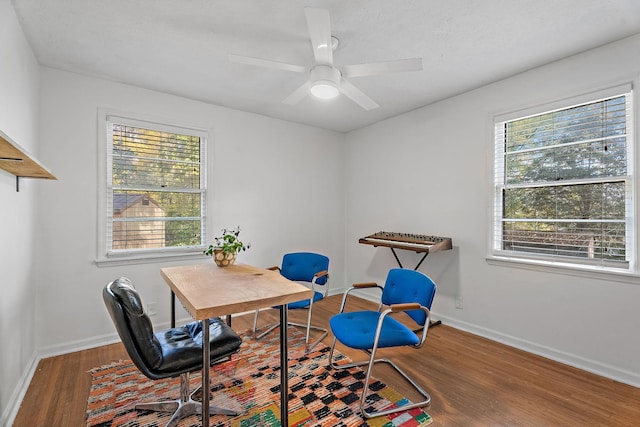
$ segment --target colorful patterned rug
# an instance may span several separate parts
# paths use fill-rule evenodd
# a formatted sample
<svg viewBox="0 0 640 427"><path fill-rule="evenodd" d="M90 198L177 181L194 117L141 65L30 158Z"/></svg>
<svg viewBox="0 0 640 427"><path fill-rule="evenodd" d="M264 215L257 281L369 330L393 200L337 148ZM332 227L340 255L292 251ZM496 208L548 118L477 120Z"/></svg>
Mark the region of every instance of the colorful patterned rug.
<svg viewBox="0 0 640 427"><path fill-rule="evenodd" d="M296 427L323 426L418 427L431 424L432 418L420 408L368 420L363 419L358 408L365 375L359 368L336 371L327 367L329 347L323 344L317 345L315 350L304 356L304 335L295 329L290 329L289 337L289 424ZM241 415L233 417L214 415L210 418L210 426L222 427L280 426L279 334L275 333L259 341L253 339L248 331L244 335L241 350L229 361L211 367L211 404L239 411ZM130 361L126 360L91 370L92 383L87 406L87 427L162 427L168 422L170 414L134 410L135 403L174 399L179 396L179 378L153 381L145 377ZM372 379L370 390L375 391L367 401L372 407L378 409L406 405L409 401L389 386ZM193 415L180 421L180 426L201 426L201 416ZM191 390L197 388L201 381L200 374L191 374ZM336 353L340 358L347 360L346 356Z"/></svg>

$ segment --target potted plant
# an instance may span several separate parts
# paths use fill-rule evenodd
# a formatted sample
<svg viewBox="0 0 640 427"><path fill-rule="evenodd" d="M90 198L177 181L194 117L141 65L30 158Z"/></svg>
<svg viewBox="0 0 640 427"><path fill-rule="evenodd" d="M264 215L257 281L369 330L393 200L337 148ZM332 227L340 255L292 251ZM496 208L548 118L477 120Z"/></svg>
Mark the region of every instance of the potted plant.
<svg viewBox="0 0 640 427"><path fill-rule="evenodd" d="M228 229L226 228L222 229L222 235L214 237L214 244L209 245L207 249L202 252L206 255L212 256L218 266L223 267L231 265L235 262L236 256L239 251L244 251L250 248L250 244L245 244L239 239L240 227Z"/></svg>

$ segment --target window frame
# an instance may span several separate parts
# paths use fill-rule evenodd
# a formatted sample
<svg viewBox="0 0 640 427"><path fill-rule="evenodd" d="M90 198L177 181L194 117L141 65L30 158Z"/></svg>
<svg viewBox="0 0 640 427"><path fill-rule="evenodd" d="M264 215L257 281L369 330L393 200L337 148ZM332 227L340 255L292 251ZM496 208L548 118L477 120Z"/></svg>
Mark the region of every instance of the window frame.
<svg viewBox="0 0 640 427"><path fill-rule="evenodd" d="M585 277L597 277L601 275L610 280L637 283L640 276L638 269L638 201L637 196L638 188L637 163L636 156L638 145L635 133L635 128L638 104L631 83L625 83L617 86L572 97L557 100L532 107L491 116L491 132L490 181L493 187L491 194L489 239L486 259L490 264L541 271L549 271ZM627 174L625 180L627 198L631 198L626 205L626 238L627 262L614 266L604 261L600 263L583 262L578 258L574 259L558 256L503 250L501 233L503 216L502 211L502 191L505 187L504 182L507 175L503 175L503 181L498 183L499 168L504 166L504 149L500 150L497 143L496 129L499 124L554 111L569 109L578 105L594 102L619 95L628 96L629 109L628 113L627 148Z"/></svg>
<svg viewBox="0 0 640 427"><path fill-rule="evenodd" d="M140 263L178 259L201 257L206 245L207 216L206 211L208 194L207 183L208 166L209 162L207 151L211 131L204 127L167 119L103 108L98 108L98 115L98 213L98 227L96 264L119 264ZM110 133L110 126L111 118L117 118L117 122L148 129L193 135L200 137L200 199L201 237L200 244L191 246L119 250L115 251L111 250L113 243L108 240L112 237L108 230L112 226L111 215L106 211L112 206L108 198L112 197L113 191L110 178L112 173Z"/></svg>

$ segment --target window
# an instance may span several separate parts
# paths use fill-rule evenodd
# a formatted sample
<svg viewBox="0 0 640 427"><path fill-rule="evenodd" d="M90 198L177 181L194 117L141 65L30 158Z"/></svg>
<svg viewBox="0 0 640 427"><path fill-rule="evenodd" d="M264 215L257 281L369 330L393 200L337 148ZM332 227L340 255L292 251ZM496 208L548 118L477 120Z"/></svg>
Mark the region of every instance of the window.
<svg viewBox="0 0 640 427"><path fill-rule="evenodd" d="M103 236L98 259L144 258L200 252L204 245L206 180L205 151L207 132L104 114L105 132L104 183L101 225Z"/></svg>
<svg viewBox="0 0 640 427"><path fill-rule="evenodd" d="M493 241L494 256L553 263L564 263L584 268L595 267L630 270L634 268L635 233L634 229L635 213L632 199L634 188L631 87L607 91L607 95L543 112L495 121L495 195Z"/></svg>

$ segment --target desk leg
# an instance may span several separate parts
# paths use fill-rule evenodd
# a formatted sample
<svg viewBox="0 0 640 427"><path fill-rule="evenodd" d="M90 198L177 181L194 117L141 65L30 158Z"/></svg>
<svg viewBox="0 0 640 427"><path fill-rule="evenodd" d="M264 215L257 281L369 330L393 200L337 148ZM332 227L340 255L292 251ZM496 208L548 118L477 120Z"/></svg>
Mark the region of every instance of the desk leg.
<svg viewBox="0 0 640 427"><path fill-rule="evenodd" d="M288 427L288 346L288 337L287 333L288 317L288 313L287 304L280 305L280 354L281 376L281 383L280 387L281 399L280 409L281 413L281 427Z"/></svg>
<svg viewBox="0 0 640 427"><path fill-rule="evenodd" d="M208 318L202 320L203 334L203 355L202 378L202 427L209 427L209 422L210 410L209 406L210 390L210 365L209 361L210 357L210 347L209 343L210 339L210 333L209 329L210 323Z"/></svg>
<svg viewBox="0 0 640 427"><path fill-rule="evenodd" d="M175 294L172 289L171 294L171 328L175 328Z"/></svg>

